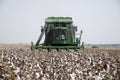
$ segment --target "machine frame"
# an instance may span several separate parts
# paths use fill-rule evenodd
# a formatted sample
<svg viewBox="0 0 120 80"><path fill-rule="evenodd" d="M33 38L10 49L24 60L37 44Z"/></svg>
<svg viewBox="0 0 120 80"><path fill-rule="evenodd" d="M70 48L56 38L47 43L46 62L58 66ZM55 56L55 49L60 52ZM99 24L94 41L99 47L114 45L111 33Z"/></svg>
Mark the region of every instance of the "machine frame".
<svg viewBox="0 0 120 80"><path fill-rule="evenodd" d="M75 38L75 34L77 30L77 26L75 26L74 27L73 22L71 17L49 17L45 19L45 26L43 27L41 27L41 33L35 45L34 46L32 41L31 45L32 44L31 48L32 50L37 49L45 49L49 50L54 49L60 50L61 49L67 49L65 50L72 49L76 50L79 49L84 48L84 43L81 44L81 39L82 31L80 31L78 41L76 39L78 38ZM44 43L40 45L40 42L44 34L45 34L45 38Z"/></svg>

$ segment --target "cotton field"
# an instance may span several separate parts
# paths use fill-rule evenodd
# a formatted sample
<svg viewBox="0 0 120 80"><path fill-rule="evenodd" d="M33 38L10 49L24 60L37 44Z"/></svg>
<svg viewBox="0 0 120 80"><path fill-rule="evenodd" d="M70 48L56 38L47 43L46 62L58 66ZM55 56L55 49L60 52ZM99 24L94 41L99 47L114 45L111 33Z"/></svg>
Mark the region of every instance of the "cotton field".
<svg viewBox="0 0 120 80"><path fill-rule="evenodd" d="M85 50L83 51L75 51L77 52L71 51L67 52L69 51L62 50L58 52L55 50L50 51L52 52L45 51L47 50L39 51L38 50L32 51L30 50L30 46L22 45L0 45L0 80L120 80L120 50L118 49L98 49L100 48L95 49L85 48Z"/></svg>

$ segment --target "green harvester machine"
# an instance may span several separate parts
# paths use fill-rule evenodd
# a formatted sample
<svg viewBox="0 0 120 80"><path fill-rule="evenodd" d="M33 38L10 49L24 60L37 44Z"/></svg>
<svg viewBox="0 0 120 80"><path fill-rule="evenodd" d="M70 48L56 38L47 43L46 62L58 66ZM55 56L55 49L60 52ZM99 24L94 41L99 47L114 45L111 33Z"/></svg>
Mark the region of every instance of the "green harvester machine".
<svg viewBox="0 0 120 80"><path fill-rule="evenodd" d="M45 25L43 26L41 26L41 33L35 45L34 46L32 41L31 45L32 44L31 48L32 50L37 49L47 49L49 51L53 49L59 50L62 49L67 49L65 50L71 49L78 50L82 48L84 48L83 42L81 45L81 39L82 31L79 31L79 33L75 33L77 32L77 26L75 26L74 27L73 22L71 17L49 17L45 19ZM41 38L42 40L44 33L45 35L44 43L42 44L40 44Z"/></svg>

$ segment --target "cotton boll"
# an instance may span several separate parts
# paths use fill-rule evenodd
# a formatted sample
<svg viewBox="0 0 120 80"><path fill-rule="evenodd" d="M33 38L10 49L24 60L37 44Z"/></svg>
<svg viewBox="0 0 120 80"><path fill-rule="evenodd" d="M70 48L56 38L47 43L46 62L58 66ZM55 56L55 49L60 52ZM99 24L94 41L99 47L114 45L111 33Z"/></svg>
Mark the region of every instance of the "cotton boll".
<svg viewBox="0 0 120 80"><path fill-rule="evenodd" d="M91 64L92 60L90 56L88 59L89 59L89 63Z"/></svg>
<svg viewBox="0 0 120 80"><path fill-rule="evenodd" d="M18 67L16 67L16 70L12 71L16 74L20 72L20 68Z"/></svg>
<svg viewBox="0 0 120 80"><path fill-rule="evenodd" d="M34 74L37 76L35 76L37 80L40 76L41 75L37 72Z"/></svg>
<svg viewBox="0 0 120 80"><path fill-rule="evenodd" d="M100 61L97 63L102 64L102 60L98 60Z"/></svg>
<svg viewBox="0 0 120 80"><path fill-rule="evenodd" d="M115 70L114 72L113 70L113 75L116 76L117 72L117 70Z"/></svg>
<svg viewBox="0 0 120 80"><path fill-rule="evenodd" d="M97 75L96 77L95 75L95 80L102 80L102 77L101 77Z"/></svg>
<svg viewBox="0 0 120 80"><path fill-rule="evenodd" d="M29 79L30 77L30 75L28 74L26 74L26 78Z"/></svg>
<svg viewBox="0 0 120 80"><path fill-rule="evenodd" d="M44 74L41 80L47 80L46 74L45 76Z"/></svg>
<svg viewBox="0 0 120 80"><path fill-rule="evenodd" d="M71 75L70 73L71 80L75 80L75 75L74 71Z"/></svg>
<svg viewBox="0 0 120 80"><path fill-rule="evenodd" d="M107 68L106 72L109 73L110 69L110 65L108 64L107 63Z"/></svg>
<svg viewBox="0 0 120 80"><path fill-rule="evenodd" d="M93 76L92 73L93 72L90 72L88 73L90 78Z"/></svg>
<svg viewBox="0 0 120 80"><path fill-rule="evenodd" d="M19 75L16 75L15 80L21 80Z"/></svg>

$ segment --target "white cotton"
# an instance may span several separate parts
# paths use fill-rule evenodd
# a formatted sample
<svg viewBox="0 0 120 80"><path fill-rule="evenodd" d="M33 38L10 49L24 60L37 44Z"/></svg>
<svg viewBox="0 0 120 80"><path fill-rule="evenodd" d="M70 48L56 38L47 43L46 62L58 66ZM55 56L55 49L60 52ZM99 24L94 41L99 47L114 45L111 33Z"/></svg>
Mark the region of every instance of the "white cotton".
<svg viewBox="0 0 120 80"><path fill-rule="evenodd" d="M19 75L16 75L18 76L14 79L17 80L21 80Z"/></svg>
<svg viewBox="0 0 120 80"><path fill-rule="evenodd" d="M40 77L39 73L36 72L35 74L37 79Z"/></svg>
<svg viewBox="0 0 120 80"><path fill-rule="evenodd" d="M36 66L36 67L40 67L38 63Z"/></svg>
<svg viewBox="0 0 120 80"><path fill-rule="evenodd" d="M78 56L77 55L74 55L74 58L77 62Z"/></svg>
<svg viewBox="0 0 120 80"><path fill-rule="evenodd" d="M96 77L95 75L95 80L102 80L102 77L101 77L97 75Z"/></svg>
<svg viewBox="0 0 120 80"><path fill-rule="evenodd" d="M81 71L79 71L80 75L82 75L84 73Z"/></svg>
<svg viewBox="0 0 120 80"><path fill-rule="evenodd" d="M111 65L115 68L118 67L114 64Z"/></svg>
<svg viewBox="0 0 120 80"><path fill-rule="evenodd" d="M103 75L102 73L101 76L104 80L105 76L104 73Z"/></svg>
<svg viewBox="0 0 120 80"><path fill-rule="evenodd" d="M107 65L107 73L109 73L110 69L110 67L108 63Z"/></svg>
<svg viewBox="0 0 120 80"><path fill-rule="evenodd" d="M75 73L71 73L73 74L70 74L71 80L75 80Z"/></svg>
<svg viewBox="0 0 120 80"><path fill-rule="evenodd" d="M80 70L78 69L74 70L77 72L75 73L80 73Z"/></svg>
<svg viewBox="0 0 120 80"><path fill-rule="evenodd" d="M90 56L89 58L89 62L91 65L92 60Z"/></svg>
<svg viewBox="0 0 120 80"><path fill-rule="evenodd" d="M94 61L93 63L93 67L95 67L96 63Z"/></svg>
<svg viewBox="0 0 120 80"><path fill-rule="evenodd" d="M14 73L16 74L20 72L20 68L18 67L17 66L15 71L14 69Z"/></svg>
<svg viewBox="0 0 120 80"><path fill-rule="evenodd" d="M63 59L61 58L60 57L61 63L64 63Z"/></svg>
<svg viewBox="0 0 120 80"><path fill-rule="evenodd" d="M79 69L80 66L79 62L78 64L77 62L76 67L78 67Z"/></svg>
<svg viewBox="0 0 120 80"><path fill-rule="evenodd" d="M13 62L11 62L11 65L12 67L15 66Z"/></svg>
<svg viewBox="0 0 120 80"><path fill-rule="evenodd" d="M99 63L100 65L102 62L102 60L100 60Z"/></svg>
<svg viewBox="0 0 120 80"><path fill-rule="evenodd" d="M0 63L0 66L2 66L4 65Z"/></svg>
<svg viewBox="0 0 120 80"><path fill-rule="evenodd" d="M43 74L43 70L41 68L40 74Z"/></svg>
<svg viewBox="0 0 120 80"><path fill-rule="evenodd" d="M26 76L29 80L30 76L28 73Z"/></svg>
<svg viewBox="0 0 120 80"><path fill-rule="evenodd" d="M25 80L25 76L24 78L22 75L21 80Z"/></svg>
<svg viewBox="0 0 120 80"><path fill-rule="evenodd" d="M89 72L89 77L92 77L92 72Z"/></svg>
<svg viewBox="0 0 120 80"><path fill-rule="evenodd" d="M10 64L11 64L11 63L10 59L7 63Z"/></svg>
<svg viewBox="0 0 120 80"><path fill-rule="evenodd" d="M114 72L113 70L113 74L115 77L117 73L116 69Z"/></svg>
<svg viewBox="0 0 120 80"><path fill-rule="evenodd" d="M45 75L44 75L41 80L46 80L47 79Z"/></svg>

